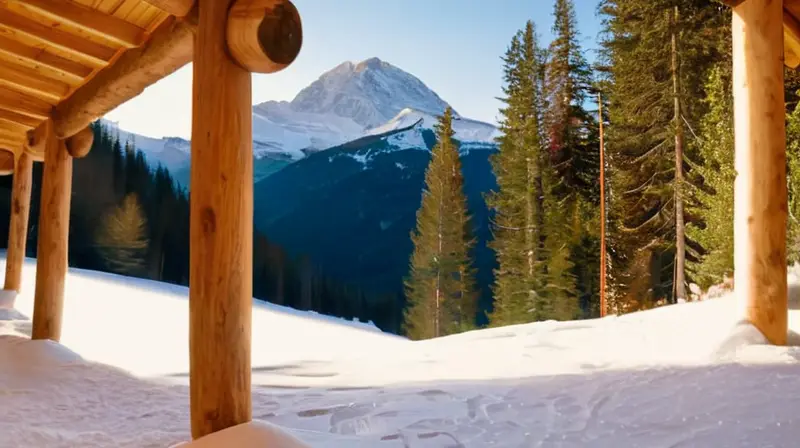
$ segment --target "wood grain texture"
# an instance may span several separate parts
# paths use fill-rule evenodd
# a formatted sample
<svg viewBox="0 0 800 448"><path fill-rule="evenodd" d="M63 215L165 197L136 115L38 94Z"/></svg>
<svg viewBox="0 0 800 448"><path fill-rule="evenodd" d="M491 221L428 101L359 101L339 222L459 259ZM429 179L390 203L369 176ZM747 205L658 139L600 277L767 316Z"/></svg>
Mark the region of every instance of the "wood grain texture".
<svg viewBox="0 0 800 448"><path fill-rule="evenodd" d="M103 67L115 56L116 49L90 41L55 28L30 20L4 9L0 9L0 28L6 36L24 43L34 42L47 48L59 51L62 57L96 67Z"/></svg>
<svg viewBox="0 0 800 448"><path fill-rule="evenodd" d="M53 20L62 28L66 26L74 28L100 38L113 46L120 46L131 48L139 46L145 38L144 30L127 21L71 1L33 0L7 0L10 6L21 12L30 11L36 14Z"/></svg>
<svg viewBox="0 0 800 448"><path fill-rule="evenodd" d="M92 69L81 64L41 49L29 46L0 35L0 60L19 65L34 70L42 75L74 85L82 82L84 78L91 74Z"/></svg>
<svg viewBox="0 0 800 448"><path fill-rule="evenodd" d="M10 89L6 87L0 86L0 108L13 113L24 115L41 120L45 120L50 116L53 106L47 102L38 98Z"/></svg>
<svg viewBox="0 0 800 448"><path fill-rule="evenodd" d="M6 290L20 291L23 265L26 249L27 235L31 197L33 159L23 151L16 161L16 165L13 175L13 181L11 203L11 208L4 288Z"/></svg>
<svg viewBox="0 0 800 448"><path fill-rule="evenodd" d="M37 71L23 66L15 66L0 60L0 84L13 90L36 97L42 100L52 104L56 103L68 94L70 87L68 84L44 76Z"/></svg>
<svg viewBox="0 0 800 448"><path fill-rule="evenodd" d="M90 127L85 128L66 140L66 145L68 153L74 158L83 158L90 152L94 139L94 133Z"/></svg>
<svg viewBox="0 0 800 448"><path fill-rule="evenodd" d="M193 104L191 166L190 229L190 392L192 437L197 438L251 420L251 338L253 197L253 175L251 101L251 74L232 60L228 54L226 42L226 22L230 0L200 0L198 25L193 66Z"/></svg>
<svg viewBox="0 0 800 448"><path fill-rule="evenodd" d="M182 17L186 16L195 4L195 0L143 0L147 3L159 9L177 17Z"/></svg>
<svg viewBox="0 0 800 448"><path fill-rule="evenodd" d="M56 137L51 128L46 134L45 150L38 230L37 262L32 335L32 339L49 339L57 342L60 338L62 319L65 279L68 263L68 242L70 203L73 162L67 151L65 143Z"/></svg>
<svg viewBox="0 0 800 448"><path fill-rule="evenodd" d="M784 45L784 64L791 68L797 68L800 63L800 24L794 16L786 10L784 10L783 15Z"/></svg>
<svg viewBox="0 0 800 448"><path fill-rule="evenodd" d="M265 73L273 73L284 69L296 59L302 46L302 26L299 13L291 0L236 0L230 10L227 27L227 42L231 55L241 66L252 72Z"/></svg>
<svg viewBox="0 0 800 448"><path fill-rule="evenodd" d="M191 20L171 21L164 23L142 47L125 51L114 64L101 71L89 81L71 94L69 98L56 106L52 115L55 125L55 132L61 138L67 138L82 130L92 122L120 105L143 92L145 88L182 67L192 60L195 25Z"/></svg>
<svg viewBox="0 0 800 448"><path fill-rule="evenodd" d="M786 251L787 194L784 109L783 42L783 17L782 2L773 0L748 0L733 9L732 31L733 35L733 84L735 128L735 166L737 173L734 198L735 286L736 296L742 301L747 319L759 329L772 344L784 345L787 339L788 311Z"/></svg>

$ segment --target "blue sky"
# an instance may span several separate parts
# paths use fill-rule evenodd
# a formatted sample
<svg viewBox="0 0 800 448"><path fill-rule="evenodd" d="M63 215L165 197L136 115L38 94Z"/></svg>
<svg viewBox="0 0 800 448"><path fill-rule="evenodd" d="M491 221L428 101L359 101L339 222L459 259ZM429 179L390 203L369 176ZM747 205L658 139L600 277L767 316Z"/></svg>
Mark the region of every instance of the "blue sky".
<svg viewBox="0 0 800 448"><path fill-rule="evenodd" d="M290 67L276 74L253 76L253 104L271 100L290 100L302 89L328 70L346 60L359 61L376 56L418 77L465 117L491 122L496 120L502 84L502 56L515 32L529 20L534 20L543 43L549 43L551 37L553 0L294 0L303 21L304 42L300 55ZM189 65L150 87L140 96L120 106L106 116L127 130L152 137L173 136L189 138L191 131L191 89L192 69ZM598 0L574 0L584 48L588 59L593 60L601 21L595 16Z"/></svg>

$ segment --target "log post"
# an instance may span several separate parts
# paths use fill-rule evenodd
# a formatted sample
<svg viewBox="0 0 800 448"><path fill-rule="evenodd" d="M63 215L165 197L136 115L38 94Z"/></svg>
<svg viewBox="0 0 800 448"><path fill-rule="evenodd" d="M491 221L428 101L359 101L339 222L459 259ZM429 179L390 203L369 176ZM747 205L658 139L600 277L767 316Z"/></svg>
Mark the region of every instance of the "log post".
<svg viewBox="0 0 800 448"><path fill-rule="evenodd" d="M32 339L50 339L56 341L60 340L65 279L68 263L68 238L72 173L72 157L68 154L65 142L57 138L53 130L52 121L48 120L45 132L45 150L43 180L42 180L38 234L37 263L32 335Z"/></svg>
<svg viewBox="0 0 800 448"><path fill-rule="evenodd" d="M736 296L743 306L747 320L760 330L772 344L785 345L787 338L788 311L786 250L787 198L784 109L783 42L783 2L771 0L748 0L737 5L733 10L732 30L734 115L735 129L735 167L737 172L734 203L735 281Z"/></svg>
<svg viewBox="0 0 800 448"><path fill-rule="evenodd" d="M13 175L13 179L9 233L4 289L19 292L21 286L23 262L25 257L31 195L33 159L27 152L23 151L16 161L16 165Z"/></svg>
<svg viewBox="0 0 800 448"><path fill-rule="evenodd" d="M198 0L198 26L194 46L190 219L190 400L192 435L194 439L251 420L251 327L253 204L253 169L251 107L251 74L230 58L226 43L226 26L231 0Z"/></svg>

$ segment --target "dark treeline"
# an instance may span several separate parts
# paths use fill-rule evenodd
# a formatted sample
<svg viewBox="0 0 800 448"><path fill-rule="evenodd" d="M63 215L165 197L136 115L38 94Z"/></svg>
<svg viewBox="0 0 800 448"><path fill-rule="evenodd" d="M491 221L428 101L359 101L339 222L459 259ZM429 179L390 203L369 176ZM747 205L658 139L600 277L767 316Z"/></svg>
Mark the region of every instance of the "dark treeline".
<svg viewBox="0 0 800 448"><path fill-rule="evenodd" d="M166 168L149 166L144 154L133 149L136 142L123 142L107 127L96 123L91 126L96 134L89 156L74 161L69 240L69 266L109 272L188 286L189 272L189 199L187 193L176 184ZM399 322L392 321L393 313L381 308L396 301L394 297L373 297L356 287L338 282L326 275L304 257L291 257L264 235L256 233L254 237L254 296L263 300L304 310L309 310L350 319L371 320L384 329L398 332ZM36 257L38 216L42 166L38 163L34 166L30 222L28 234L27 256ZM0 215L9 216L12 176L0 178ZM5 243L8 237L8 222L0 223L0 239Z"/></svg>

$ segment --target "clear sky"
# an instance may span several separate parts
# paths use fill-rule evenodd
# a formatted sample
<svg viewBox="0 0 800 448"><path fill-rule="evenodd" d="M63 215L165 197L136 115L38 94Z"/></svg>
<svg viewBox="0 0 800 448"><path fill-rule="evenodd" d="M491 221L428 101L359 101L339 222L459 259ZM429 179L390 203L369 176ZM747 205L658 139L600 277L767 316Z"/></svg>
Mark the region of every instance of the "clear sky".
<svg viewBox="0 0 800 448"><path fill-rule="evenodd" d="M463 116L494 123L501 103L495 99L502 94L502 56L515 32L523 27L527 20L533 20L543 44L550 43L551 37L553 0L293 0L301 15L304 37L302 52L291 66L276 74L253 76L253 104L273 100L289 100L323 73L344 61L359 61L376 56L416 76L449 103ZM190 64L150 87L141 95L109 113L106 118L117 122L124 129L151 137L174 136L189 138L191 131L191 91L192 69ZM574 0L582 39L589 61L593 60L600 23L596 15L598 0Z"/></svg>

